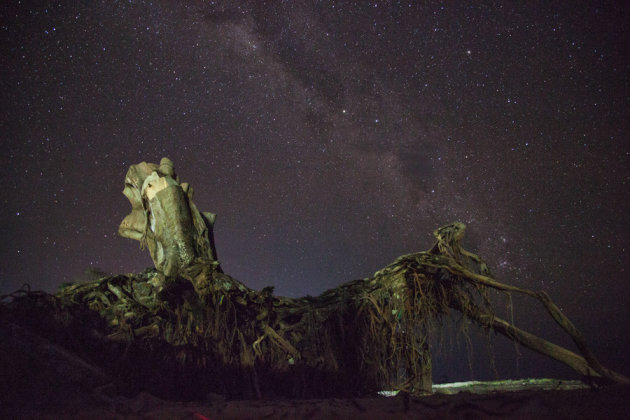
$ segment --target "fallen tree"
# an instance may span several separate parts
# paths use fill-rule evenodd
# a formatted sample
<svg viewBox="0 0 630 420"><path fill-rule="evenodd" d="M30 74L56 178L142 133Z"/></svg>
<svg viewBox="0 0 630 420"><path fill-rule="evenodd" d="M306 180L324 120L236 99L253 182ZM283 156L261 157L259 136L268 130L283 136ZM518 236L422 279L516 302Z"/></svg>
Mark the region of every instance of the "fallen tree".
<svg viewBox="0 0 630 420"><path fill-rule="evenodd" d="M364 395L384 389L397 389L413 394L432 392L431 338L438 334L443 320L455 314L462 315L488 331L493 331L571 367L581 375L599 383L630 383L626 377L602 366L588 348L585 339L546 294L504 284L492 278L485 262L478 256L463 249L461 245L466 226L458 221L435 230L436 244L427 251L403 255L371 277L346 283L315 297L293 298L274 296L272 287L257 292L223 272L217 259L212 233L214 214L199 212L194 204L192 188L177 178L171 161L165 158L160 165L142 163L131 167L125 179L125 193L132 205L132 213L124 219L118 232L148 247L156 268L137 275L106 276L90 282L66 285L55 296L27 291L3 297L2 313L13 322L28 326L58 342L72 336L73 349L123 381L157 393L195 397L211 392L240 396L317 396ZM490 297L490 292L523 294L539 301L576 344L578 354L527 332L496 316Z"/></svg>

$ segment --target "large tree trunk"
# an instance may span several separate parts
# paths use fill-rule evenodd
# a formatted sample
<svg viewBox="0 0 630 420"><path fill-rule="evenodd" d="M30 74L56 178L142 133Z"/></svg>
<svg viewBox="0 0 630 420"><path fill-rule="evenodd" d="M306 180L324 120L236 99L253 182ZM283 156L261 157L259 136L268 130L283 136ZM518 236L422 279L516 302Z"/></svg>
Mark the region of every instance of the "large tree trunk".
<svg viewBox="0 0 630 420"><path fill-rule="evenodd" d="M133 212L121 225L121 235L137 239L141 231L150 248L157 269L167 278L179 276L189 280L203 301L220 307L227 297L241 315L240 320L254 325L241 332L242 326L235 320L240 342L240 364L253 367L258 359L281 365L274 368L288 368L283 363L312 365L315 359L334 372L341 365L370 367L371 381L416 392L431 392L431 353L429 342L437 318L447 315L450 309L456 309L472 320L551 358L561 361L585 376L625 382L626 378L601 366L587 346L583 337L546 294L499 283L489 276L489 269L480 257L461 248L466 226L458 221L434 231L437 242L429 251L403 256L371 278L346 284L326 292L318 298L288 299L255 292L220 271L211 235L212 220L198 211L192 202L192 189L186 185L182 189L169 159L164 158L159 166L145 163L132 166L127 176L125 193L130 199L134 212L141 208L146 212L144 219ZM495 316L488 295L490 289L511 293L522 293L540 300L552 317L574 340L582 356L526 332ZM341 356L345 351L354 351L355 357ZM348 341L350 348L334 340ZM340 329L336 326L338 322L346 325ZM305 348L305 342L317 349ZM321 328L327 333L321 338ZM132 235L126 232L131 225ZM128 218L137 222L132 226Z"/></svg>
<svg viewBox="0 0 630 420"><path fill-rule="evenodd" d="M564 363L589 379L617 383L630 383L626 377L603 367L588 348L583 337L546 294L503 284L492 278L484 260L460 247L466 228L463 223L455 222L435 230L436 243L430 250L402 256L369 278L346 283L317 297L291 298L274 296L271 288L255 291L221 271L211 235L215 215L199 212L192 201L192 188L180 183L168 158L159 165L143 163L131 167L126 178L125 194L132 202L132 213L121 223L120 234L148 245L157 270L136 275L105 277L96 281L67 286L53 298L43 299L48 312L65 315L57 322L67 326L72 318L98 319L90 333L102 337L105 343L125 343L123 366L115 367L148 386L164 383L166 370L200 392L221 392L239 395L247 388L253 397L273 393L291 396L358 395L385 389L396 389L415 394L432 392L431 338L438 334L442 319L457 312L490 331L495 331L544 355ZM554 320L573 338L580 355L529 333L496 316L489 295L491 291L501 293L521 293L541 301ZM157 362L162 364L159 373L151 375ZM20 307L16 298L12 308Z"/></svg>

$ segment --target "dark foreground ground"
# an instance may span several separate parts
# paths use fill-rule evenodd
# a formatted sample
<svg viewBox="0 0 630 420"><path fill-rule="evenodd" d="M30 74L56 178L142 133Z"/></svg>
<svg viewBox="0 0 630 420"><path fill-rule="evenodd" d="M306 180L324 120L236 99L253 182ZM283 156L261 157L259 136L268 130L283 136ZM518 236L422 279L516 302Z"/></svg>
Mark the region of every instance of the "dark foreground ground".
<svg viewBox="0 0 630 420"><path fill-rule="evenodd" d="M5 419L211 419L446 419L496 419L505 418L538 419L630 419L630 387L580 388L580 384L553 380L531 381L505 381L436 387L434 395L423 397L398 396L371 398L300 400L228 400L218 395L208 395L204 401L192 402L179 402L158 398L146 393L129 393L112 384L110 379L98 369L60 347L27 332L16 326L0 320L0 418Z"/></svg>
<svg viewBox="0 0 630 420"><path fill-rule="evenodd" d="M392 397L349 399L248 401L226 401L218 397L212 401L181 403L163 400L144 393L131 398L111 396L96 392L82 392L60 388L55 400L42 401L36 394L28 401L5 401L0 412L1 418L100 419L297 419L495 419L506 418L529 419L630 419L630 390L626 388L598 390L496 392L489 394L460 393L453 395L436 395L419 398Z"/></svg>

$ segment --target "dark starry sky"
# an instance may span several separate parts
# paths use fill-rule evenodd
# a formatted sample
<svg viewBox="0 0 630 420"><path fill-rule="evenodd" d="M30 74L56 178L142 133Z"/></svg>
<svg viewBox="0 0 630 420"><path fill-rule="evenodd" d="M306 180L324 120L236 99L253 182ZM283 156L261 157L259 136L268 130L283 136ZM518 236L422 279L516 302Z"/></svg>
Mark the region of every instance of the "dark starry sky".
<svg viewBox="0 0 630 420"><path fill-rule="evenodd" d="M121 192L128 165L170 156L181 179L195 187L198 208L218 214L215 233L219 258L225 271L255 289L272 284L280 295L314 295L348 280L367 277L399 255L430 248L433 228L458 219L469 225L465 246L488 260L498 280L534 289L545 289L585 334L605 363L630 374L628 323L630 294L630 89L629 9L620 2L485 2L469 6L466 2L216 1L178 2L165 0L143 1L35 2L9 0L1 2L1 130L0 175L2 182L0 292L9 293L25 284L52 292L63 282L77 280L89 266L113 273L135 272L153 264L136 242L116 236L117 226L131 207ZM516 322L565 345L539 305L516 306ZM537 359L526 363L542 368L546 364Z"/></svg>

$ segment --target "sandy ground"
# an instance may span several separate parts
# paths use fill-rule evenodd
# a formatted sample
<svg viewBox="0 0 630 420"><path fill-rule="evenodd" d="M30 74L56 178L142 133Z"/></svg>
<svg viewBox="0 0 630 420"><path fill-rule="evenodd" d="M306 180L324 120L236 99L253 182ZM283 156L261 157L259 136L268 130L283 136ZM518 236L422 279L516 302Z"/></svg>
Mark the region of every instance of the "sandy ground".
<svg viewBox="0 0 630 420"><path fill-rule="evenodd" d="M437 394L425 397L410 397L406 396L348 399L228 401L218 396L203 402L176 402L160 399L143 392L134 397L110 396L103 389L87 392L76 389L59 388L44 395L31 395L29 400L21 398L3 402L0 411L0 418L49 419L246 419L473 419L626 419L630 418L630 387L614 387L601 389L504 391L496 391L485 394L475 394L463 392L451 395Z"/></svg>

